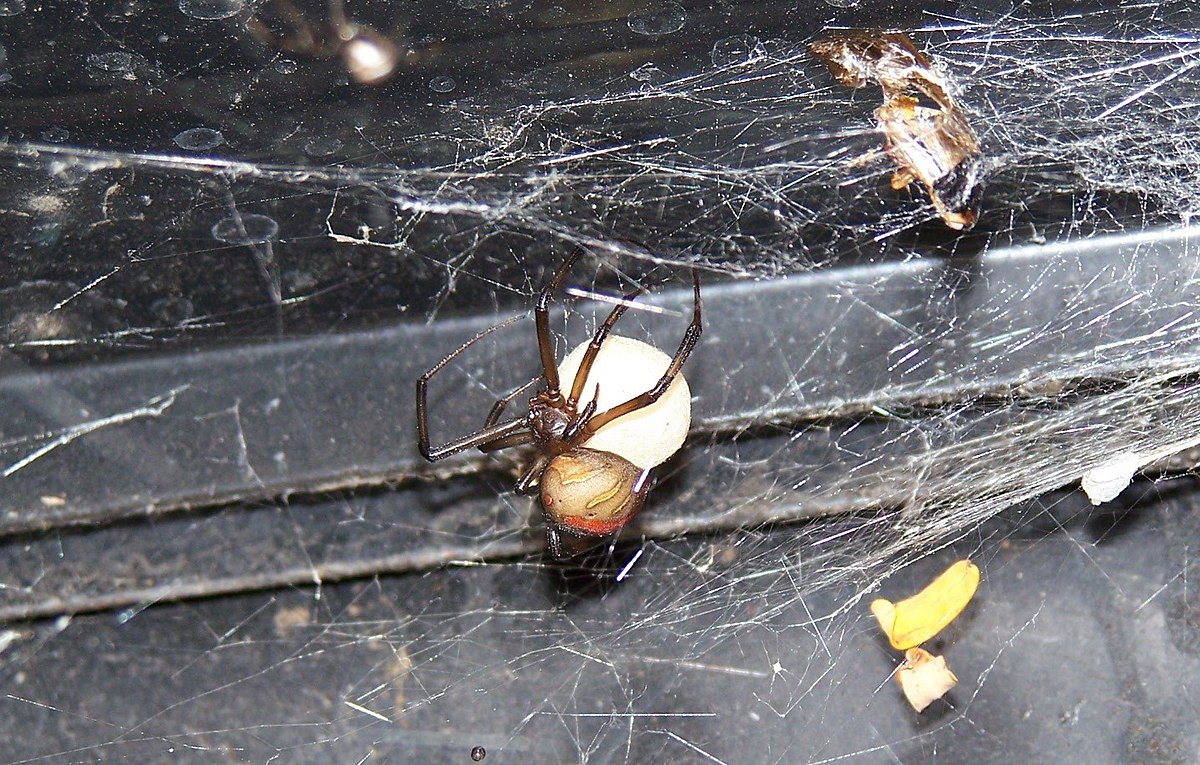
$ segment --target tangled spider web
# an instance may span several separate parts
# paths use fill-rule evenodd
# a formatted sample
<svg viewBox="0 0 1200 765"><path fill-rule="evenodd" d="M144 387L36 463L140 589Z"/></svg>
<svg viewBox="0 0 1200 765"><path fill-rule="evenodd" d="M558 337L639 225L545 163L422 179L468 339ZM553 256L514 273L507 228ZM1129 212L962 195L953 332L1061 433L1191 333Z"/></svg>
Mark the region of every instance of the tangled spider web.
<svg viewBox="0 0 1200 765"><path fill-rule="evenodd" d="M281 22L277 3L183 0L173 7L83 1L66 9L1 2L6 250L0 293L0 460L4 497L0 648L5 713L22 735L0 742L2 761L233 759L252 762L464 761L480 745L488 762L786 762L1052 759L1188 761L1199 739L1188 682L1197 672L1194 521L1186 478L1163 484L1128 516L1090 516L1074 482L1109 465L1138 465L1166 478L1191 469L1199 422L1194 213L1200 203L1193 89L1200 48L1192 3L1098 3L1066 13L1051 3L941 3L901 17L880 2L802 12L776 3L444 4L353 3L348 13L408 46L405 63L386 86L354 87L341 61L289 52L246 31L252 13ZM605 297L644 283L653 293L619 330L671 348L686 322L688 267L703 273L706 335L686 369L696 417L686 450L665 466L636 529L582 561L545 558L534 508L509 492L514 462L466 455L433 473L412 446L411 381L444 353L496 319L519 315L573 245L589 248L555 323L561 354L591 329ZM831 28L902 28L950 79L984 151L977 227L965 234L947 231L920 190L892 192L872 115L879 93L840 87L805 45ZM897 595L964 555L984 569L982 598L951 631L944 651L963 682L946 703L916 718L887 680L895 664L864 609L877 589ZM520 321L477 346L438 383L435 430L446 438L477 428L492 401L537 370L531 330ZM299 9L316 24L329 10L313 2Z"/></svg>

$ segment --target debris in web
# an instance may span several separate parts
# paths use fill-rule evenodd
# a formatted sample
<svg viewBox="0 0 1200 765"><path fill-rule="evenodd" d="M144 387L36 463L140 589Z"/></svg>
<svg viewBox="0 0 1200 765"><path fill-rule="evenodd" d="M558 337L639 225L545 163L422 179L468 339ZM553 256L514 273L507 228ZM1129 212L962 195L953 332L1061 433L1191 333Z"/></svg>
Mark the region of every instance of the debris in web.
<svg viewBox="0 0 1200 765"><path fill-rule="evenodd" d="M1129 485L1142 462L1138 455L1128 452L1124 452L1093 468L1081 477L1081 488L1093 505L1099 505L1113 500Z"/></svg>
<svg viewBox="0 0 1200 765"><path fill-rule="evenodd" d="M871 610L892 646L898 650L906 650L932 639L957 617L973 597L980 579L979 569L970 560L960 560L952 565L918 593L897 603L880 598L871 602Z"/></svg>
<svg viewBox="0 0 1200 765"><path fill-rule="evenodd" d="M957 684L958 679L949 669L943 656L935 656L919 646L906 650L905 659L895 676L904 695L916 712L920 713L932 703L943 696Z"/></svg>
<svg viewBox="0 0 1200 765"><path fill-rule="evenodd" d="M812 43L809 51L825 62L841 85L857 88L874 81L883 88L884 102L875 112L879 130L885 137L885 151L898 166L891 179L892 188L899 191L918 179L926 186L933 204L945 224L955 230L970 228L977 217L969 205L979 177L980 147L965 116L951 95L947 80L912 43L907 36L899 33L850 32L829 37ZM922 105L920 95L933 101L936 106Z"/></svg>
<svg viewBox="0 0 1200 765"><path fill-rule="evenodd" d="M942 656L935 656L919 646L935 637L959 615L973 597L980 579L980 570L969 560L963 559L954 563L918 593L897 603L880 598L871 603L871 610L893 648L905 651L905 660L896 672L896 679L907 700L918 713L951 689L958 682Z"/></svg>

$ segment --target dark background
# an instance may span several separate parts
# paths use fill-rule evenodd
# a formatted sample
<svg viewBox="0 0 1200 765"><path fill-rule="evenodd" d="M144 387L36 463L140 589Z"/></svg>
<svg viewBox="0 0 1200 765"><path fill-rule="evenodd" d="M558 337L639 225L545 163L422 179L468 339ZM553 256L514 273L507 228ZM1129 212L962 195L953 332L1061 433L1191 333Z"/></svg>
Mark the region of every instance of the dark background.
<svg viewBox="0 0 1200 765"><path fill-rule="evenodd" d="M1200 512L1191 474L1198 429L1196 243L1187 224L1200 202L1194 107L1197 14L1190 3L751 3L350 2L347 14L397 43L405 59L388 83L358 86L335 54L281 50L300 18L275 1L0 2L0 497L0 761L469 762L472 746L487 748L486 762L1194 762L1200 754L1195 692L1200 666L1195 550ZM690 443L661 469L646 509L621 538L567 562L548 557L536 507L509 491L522 455L464 455L430 467L415 453L411 385L423 370L482 327L527 311L538 289L577 243L588 247L553 323L562 353L586 334L604 304L577 297L647 285L662 313L629 311L619 331L671 348L686 324L689 267L704 282L705 336L685 370L694 395ZM832 28L904 29L952 80L985 154L977 227L962 234L945 229L918 186L895 193L872 116L880 91L841 88L804 45ZM969 609L934 642L961 681L945 700L916 716L888 677L898 661L866 610L872 597L903 598L961 556L979 563L984 582ZM531 321L523 318L472 349L433 386L435 439L477 428L492 399L536 370ZM1075 486L1083 473L1127 453L1148 469L1116 502L1094 509ZM320 31L331 9L312 1L297 7ZM276 37L250 32L253 17Z"/></svg>

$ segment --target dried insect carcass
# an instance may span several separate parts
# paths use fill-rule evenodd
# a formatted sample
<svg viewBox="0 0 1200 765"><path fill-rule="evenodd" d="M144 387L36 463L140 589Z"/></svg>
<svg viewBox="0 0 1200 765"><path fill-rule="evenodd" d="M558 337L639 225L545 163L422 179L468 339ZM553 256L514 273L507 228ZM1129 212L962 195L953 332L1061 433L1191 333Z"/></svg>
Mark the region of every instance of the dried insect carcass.
<svg viewBox="0 0 1200 765"><path fill-rule="evenodd" d="M980 572L977 566L965 558L954 563L917 594L896 603L881 598L873 601L870 608L893 648L905 651L905 660L895 675L903 694L918 714L957 684L957 678L948 668L945 658L931 654L919 645L933 639L962 612L974 595L980 580Z"/></svg>
<svg viewBox="0 0 1200 765"><path fill-rule="evenodd" d="M868 81L880 84L885 103L874 111L879 129L885 136L885 150L898 167L891 178L891 186L898 191L918 179L928 189L932 203L946 225L957 230L968 228L976 221L969 202L978 180L980 151L978 142L961 110L950 94L946 80L904 34L860 31L835 35L812 43L809 50L826 63L837 80L848 87L863 87Z"/></svg>
<svg viewBox="0 0 1200 765"><path fill-rule="evenodd" d="M906 650L904 663L897 669L895 677L905 697L916 712L920 713L933 702L942 697L957 684L958 679L948 667L943 656L934 656L919 646Z"/></svg>

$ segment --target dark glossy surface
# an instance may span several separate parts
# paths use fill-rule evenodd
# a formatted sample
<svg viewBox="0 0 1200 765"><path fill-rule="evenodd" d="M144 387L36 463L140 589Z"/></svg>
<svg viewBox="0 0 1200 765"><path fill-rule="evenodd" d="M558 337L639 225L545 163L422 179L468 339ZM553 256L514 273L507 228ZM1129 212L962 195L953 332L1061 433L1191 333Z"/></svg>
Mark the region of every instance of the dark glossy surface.
<svg viewBox="0 0 1200 765"><path fill-rule="evenodd" d="M354 85L340 57L283 51L249 31L252 12L282 33L281 0L251 7L234 0L54 3L0 0L0 708L0 762L465 762L482 745L487 763L1192 762L1200 755L1195 548L1200 500L1189 478L1135 483L1116 505L1094 510L1074 488L1081 475L1118 456L1188 471L1200 423L1200 261L1189 217L1200 207L1193 105L1198 13L1192 3L937 3L579 2L465 0L455 3L349 2L346 13L404 51L395 77L376 87ZM509 493L519 463L467 453L430 467L416 454L412 389L416 375L482 327L529 309L536 291L576 243L592 248L568 281L574 296L550 322L561 352L587 334L608 304L582 299L647 286L663 313L630 310L617 331L673 348L687 322L689 266L703 276L705 334L687 368L696 419L686 448L660 469L647 506L620 540L562 564L548 559L534 505ZM919 188L895 193L872 116L880 94L841 87L805 47L817 36L845 26L903 29L949 78L982 147L979 222L969 234L946 229ZM873 596L903 597L962 555L984 570L979 597L935 644L961 680L947 702L914 716L888 676L897 662L866 611ZM537 369L531 319L480 342L433 387L435 441L475 430L493 399ZM317 25L331 10L315 0L299 7Z"/></svg>

